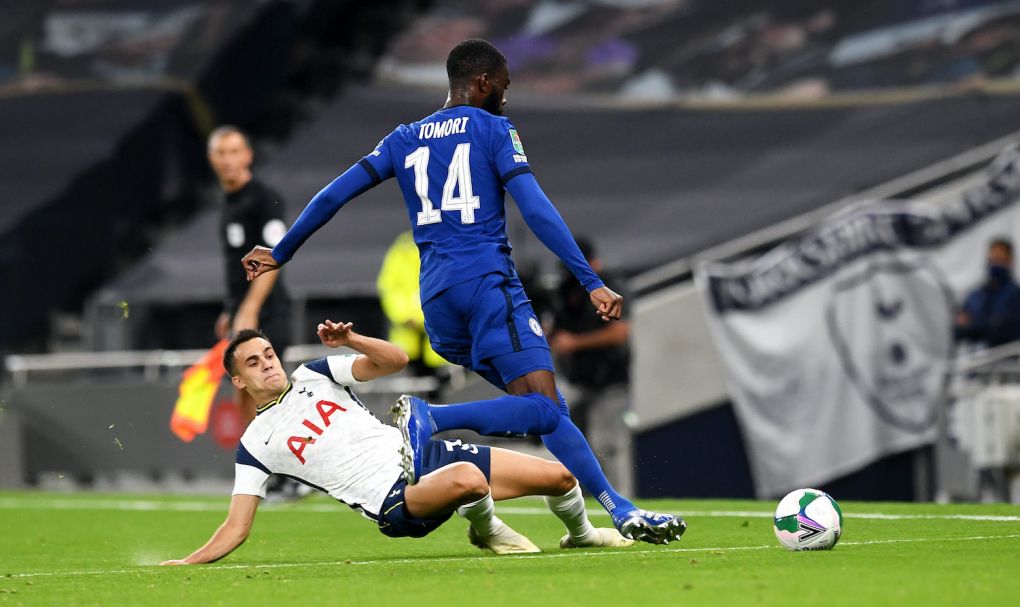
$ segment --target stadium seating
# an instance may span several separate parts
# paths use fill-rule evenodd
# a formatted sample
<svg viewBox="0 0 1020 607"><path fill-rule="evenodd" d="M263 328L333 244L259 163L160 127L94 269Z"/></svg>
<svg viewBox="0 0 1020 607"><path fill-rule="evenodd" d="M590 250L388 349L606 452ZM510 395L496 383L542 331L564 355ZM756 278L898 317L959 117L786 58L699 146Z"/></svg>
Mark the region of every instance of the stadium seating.
<svg viewBox="0 0 1020 607"><path fill-rule="evenodd" d="M285 136L307 113L316 96L333 93L350 78L365 74L396 23L406 17L405 2L381 2L360 8L328 0L253 3L240 0L170 0L153 4L111 0L86 3L49 0L7 6L0 32L0 130L5 134L0 150L0 197L7 210L0 219L0 229L11 252L0 265L0 277L11 293L0 305L0 312L20 320L0 327L0 350L45 350L52 340L48 324L54 312L64 310L80 315L84 298L114 274L149 251L163 234L203 204L202 190L209 181L203 136L217 123L235 123L250 129L263 145ZM79 252L75 263L67 263L67 251Z"/></svg>
<svg viewBox="0 0 1020 607"><path fill-rule="evenodd" d="M200 133L214 116L240 121L261 109L284 72L278 55L267 48L260 55L250 43L243 58L223 50L243 46L254 36L284 44L293 30L291 9L282 5L257 5L241 1L167 2L148 8L133 2L109 0L82 7L72 2L19 3L5 9L5 26L0 32L0 48L11 50L0 61L0 129L4 134L0 167L0 196L6 208L0 230L11 249L0 269L0 278L8 288L0 312L19 321L0 326L0 348L45 346L47 317L53 310L80 307L82 297L146 245L154 225L178 213L170 207L184 201L195 177L205 174ZM238 74L239 62L258 62L260 69ZM202 79L229 70L232 80ZM224 91L245 93L245 104Z"/></svg>
<svg viewBox="0 0 1020 607"><path fill-rule="evenodd" d="M593 94L635 99L735 100L748 95L768 95L788 101L824 98L831 93L972 82L976 79L1014 78L1020 59L1020 9L1014 4L992 0L933 2L889 2L882 0L843 0L768 2L749 0L691 0L683 2L550 2L464 3L447 0L398 39L382 70L383 77L396 82L443 84L442 64L447 48L465 36L487 37L505 51L514 71L515 87L547 94Z"/></svg>
<svg viewBox="0 0 1020 607"><path fill-rule="evenodd" d="M820 207L847 195L923 167L1020 128L1013 97L949 98L907 104L807 109L802 111L742 110L614 109L542 104L515 100L511 90L507 112L519 129L537 177L575 233L598 235L605 263L632 273L695 254L707 248ZM442 94L370 86L349 90L259 168L259 175L283 194L293 219L314 193L373 148L394 125L426 115L440 103ZM406 211L395 182L388 182L357 198L307 243L287 269L286 280L295 295L374 296L375 278L387 246L406 225ZM170 239L160 250L107 286L101 303L209 300L223 291L213 213L207 213ZM513 212L510 227L518 265L550 261L550 257Z"/></svg>

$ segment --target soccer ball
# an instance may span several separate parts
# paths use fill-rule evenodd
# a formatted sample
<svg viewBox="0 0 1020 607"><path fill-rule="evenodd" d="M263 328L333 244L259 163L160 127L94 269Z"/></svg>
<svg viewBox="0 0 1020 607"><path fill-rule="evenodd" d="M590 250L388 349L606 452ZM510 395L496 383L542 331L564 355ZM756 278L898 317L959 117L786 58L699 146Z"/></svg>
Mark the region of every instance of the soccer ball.
<svg viewBox="0 0 1020 607"><path fill-rule="evenodd" d="M843 516L838 504L827 493L814 489L806 488L792 491L781 500L775 512L774 525L774 532L780 543L789 550L797 551L806 550L827 550L833 548L841 535Z"/></svg>

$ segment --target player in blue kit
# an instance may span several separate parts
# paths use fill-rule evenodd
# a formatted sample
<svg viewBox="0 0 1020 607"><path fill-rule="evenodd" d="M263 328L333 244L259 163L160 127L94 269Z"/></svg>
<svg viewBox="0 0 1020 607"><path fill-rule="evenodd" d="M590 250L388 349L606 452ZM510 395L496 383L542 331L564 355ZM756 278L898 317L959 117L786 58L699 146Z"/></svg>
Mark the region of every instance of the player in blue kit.
<svg viewBox="0 0 1020 607"><path fill-rule="evenodd" d="M450 92L445 107L418 122L399 126L371 152L318 193L275 248L255 247L242 261L249 279L284 265L307 238L330 219L350 199L394 176L402 190L421 259L420 288L426 328L434 349L447 360L473 370L509 395L494 399L451 405L431 405L415 397L401 397L395 411L405 439L404 466L408 482L414 484L422 468L422 448L434 432L466 428L488 436L540 435L547 447L606 508L622 535L658 544L680 538L687 526L680 517L641 510L615 491L607 480L584 437L570 419L566 403L556 387L548 344L514 267L506 231L504 196L509 191L531 231L567 265L588 292L596 312L605 322L620 319L623 299L603 284L579 250L566 225L533 176L521 140L513 124L502 115L510 79L506 59L494 46L482 40L468 40L456 46L447 59Z"/></svg>

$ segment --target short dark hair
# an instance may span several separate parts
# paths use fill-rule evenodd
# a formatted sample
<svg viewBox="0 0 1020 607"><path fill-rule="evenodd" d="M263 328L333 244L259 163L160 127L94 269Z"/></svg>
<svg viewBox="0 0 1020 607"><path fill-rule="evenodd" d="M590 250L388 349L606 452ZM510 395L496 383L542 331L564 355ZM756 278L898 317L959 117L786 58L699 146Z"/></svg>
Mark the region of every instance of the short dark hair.
<svg viewBox="0 0 1020 607"><path fill-rule="evenodd" d="M450 86L465 84L471 79L484 73L492 74L507 66L507 59L499 50L486 40L480 39L469 39L458 44L449 53L446 65Z"/></svg>
<svg viewBox="0 0 1020 607"><path fill-rule="evenodd" d="M252 339L259 338L269 340L262 331L255 329L242 329L233 336L224 352L223 359L223 367L232 378L236 373L235 363L234 359L236 349L242 344Z"/></svg>
<svg viewBox="0 0 1020 607"><path fill-rule="evenodd" d="M1008 238L1004 237L997 237L990 241L989 246L989 250L998 247L1004 248L1010 258L1013 258L1014 252L1012 241Z"/></svg>

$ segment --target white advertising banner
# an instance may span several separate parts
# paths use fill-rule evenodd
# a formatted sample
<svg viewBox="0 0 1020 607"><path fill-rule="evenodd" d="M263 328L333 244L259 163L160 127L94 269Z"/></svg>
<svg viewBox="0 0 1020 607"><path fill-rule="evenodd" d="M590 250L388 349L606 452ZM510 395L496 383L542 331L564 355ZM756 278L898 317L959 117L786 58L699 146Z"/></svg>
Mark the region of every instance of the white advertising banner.
<svg viewBox="0 0 1020 607"><path fill-rule="evenodd" d="M986 246L996 236L1020 241L1020 153L1013 147L1003 153L988 167L986 180L949 203L936 204L919 201L888 201L861 203L830 218L754 260L736 264L706 264L698 268L695 279L707 303L712 337L726 367L728 387L745 439L758 497L775 497L795 488L821 484L860 468L882 457L934 441L936 415L946 396L953 351L953 316L958 302L984 279Z"/></svg>

